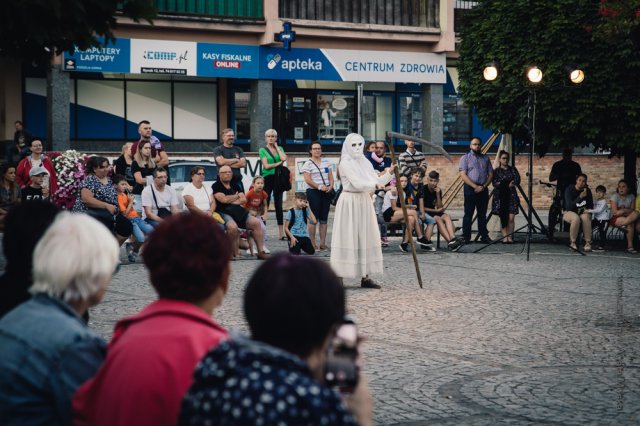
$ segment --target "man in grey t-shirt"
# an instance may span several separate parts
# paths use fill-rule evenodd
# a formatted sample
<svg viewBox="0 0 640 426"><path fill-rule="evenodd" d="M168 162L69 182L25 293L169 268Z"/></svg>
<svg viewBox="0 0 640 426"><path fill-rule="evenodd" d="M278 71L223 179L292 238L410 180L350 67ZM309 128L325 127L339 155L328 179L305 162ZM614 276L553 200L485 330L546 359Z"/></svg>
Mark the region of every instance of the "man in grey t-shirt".
<svg viewBox="0 0 640 426"><path fill-rule="evenodd" d="M246 165L246 159L243 151L241 148L234 145L235 134L233 129L229 128L222 130L221 134L223 143L213 150L213 155L219 170L224 165L231 167L233 174L231 184L240 191L245 193L242 181L242 176L241 171Z"/></svg>

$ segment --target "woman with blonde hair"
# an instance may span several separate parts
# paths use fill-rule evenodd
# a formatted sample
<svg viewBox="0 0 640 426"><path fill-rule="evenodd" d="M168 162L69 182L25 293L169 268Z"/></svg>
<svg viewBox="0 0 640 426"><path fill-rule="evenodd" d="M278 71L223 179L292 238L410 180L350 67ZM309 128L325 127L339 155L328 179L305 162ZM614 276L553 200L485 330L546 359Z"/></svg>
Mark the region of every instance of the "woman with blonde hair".
<svg viewBox="0 0 640 426"><path fill-rule="evenodd" d="M127 182L132 188L135 184L135 180L131 170L133 159L131 152L132 142L123 144L121 154L113 163L115 174L119 174L125 177Z"/></svg>
<svg viewBox="0 0 640 426"><path fill-rule="evenodd" d="M266 146L258 151L262 164L261 176L264 178L264 190L267 195L267 210L269 206L272 194L273 194L274 205L279 237L280 239L284 239L283 220L283 209L282 205L284 189L279 187L277 180L276 170L286 162L287 156L281 146L278 146L277 132L273 129L267 129L265 133Z"/></svg>
<svg viewBox="0 0 640 426"><path fill-rule="evenodd" d="M135 200L135 208L141 215L142 209L142 201L141 197L142 191L147 184L149 179L152 179L153 172L156 166L151 153L151 141L141 141L138 145L138 149L134 155L131 167L131 171L135 182L132 193L134 194Z"/></svg>
<svg viewBox="0 0 640 426"><path fill-rule="evenodd" d="M71 399L77 388L94 374L105 359L106 345L103 339L90 329L82 317L90 307L97 305L102 299L118 266L119 248L116 240L104 226L87 215L63 212L59 214L35 247L33 258L33 284L30 289L32 298L16 307L0 320L0 418L4 425L31 424L64 425L71 424Z"/></svg>

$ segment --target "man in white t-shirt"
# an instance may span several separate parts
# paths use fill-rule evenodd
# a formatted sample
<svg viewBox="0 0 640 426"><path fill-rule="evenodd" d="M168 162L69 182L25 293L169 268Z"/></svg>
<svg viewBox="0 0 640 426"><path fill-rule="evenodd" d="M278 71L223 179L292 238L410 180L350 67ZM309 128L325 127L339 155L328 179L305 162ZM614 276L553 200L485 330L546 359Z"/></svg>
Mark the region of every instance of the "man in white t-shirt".
<svg viewBox="0 0 640 426"><path fill-rule="evenodd" d="M166 170L162 167L157 167L153 172L153 181L152 185L147 185L141 193L143 212L143 218L149 223L154 226L163 220L164 217L179 213L179 203L175 189L167 184L168 175Z"/></svg>

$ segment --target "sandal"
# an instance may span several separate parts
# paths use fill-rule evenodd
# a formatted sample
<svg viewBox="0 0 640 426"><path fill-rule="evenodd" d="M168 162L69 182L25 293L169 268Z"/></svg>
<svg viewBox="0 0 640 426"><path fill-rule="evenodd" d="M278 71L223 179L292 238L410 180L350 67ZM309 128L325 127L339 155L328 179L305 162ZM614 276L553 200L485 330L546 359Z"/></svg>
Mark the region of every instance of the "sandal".
<svg viewBox="0 0 640 426"><path fill-rule="evenodd" d="M321 251L325 251L329 250L329 247L325 245L320 245L319 250Z"/></svg>
<svg viewBox="0 0 640 426"><path fill-rule="evenodd" d="M639 253L632 247L628 247L626 251L631 254L635 254Z"/></svg>

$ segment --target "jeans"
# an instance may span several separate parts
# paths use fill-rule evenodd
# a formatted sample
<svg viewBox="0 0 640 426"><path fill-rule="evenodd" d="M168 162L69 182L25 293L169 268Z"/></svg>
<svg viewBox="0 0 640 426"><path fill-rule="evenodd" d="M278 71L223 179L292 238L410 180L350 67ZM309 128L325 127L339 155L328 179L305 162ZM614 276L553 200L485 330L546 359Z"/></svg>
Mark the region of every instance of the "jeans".
<svg viewBox="0 0 640 426"><path fill-rule="evenodd" d="M330 208L330 201L324 192L316 189L310 188L306 190L307 198L309 202L309 207L313 213L320 224L327 224Z"/></svg>
<svg viewBox="0 0 640 426"><path fill-rule="evenodd" d="M477 211L478 232L481 238L488 238L487 221L486 215L488 206L488 202L489 196L487 188L477 194L471 186L464 184L464 205L463 230L463 237L466 241L471 239L471 228L474 211Z"/></svg>
<svg viewBox="0 0 640 426"><path fill-rule="evenodd" d="M153 231L154 227L142 219L138 217L134 218L129 218L133 226L133 234L136 240L142 244L145 240L145 235L149 234Z"/></svg>

